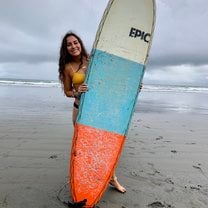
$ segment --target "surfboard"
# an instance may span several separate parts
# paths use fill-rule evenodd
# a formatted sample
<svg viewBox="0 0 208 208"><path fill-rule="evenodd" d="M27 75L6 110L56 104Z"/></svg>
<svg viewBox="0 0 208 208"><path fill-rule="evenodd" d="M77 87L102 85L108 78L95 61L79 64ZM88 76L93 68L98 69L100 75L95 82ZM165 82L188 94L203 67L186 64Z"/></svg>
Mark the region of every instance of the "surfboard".
<svg viewBox="0 0 208 208"><path fill-rule="evenodd" d="M155 0L110 0L105 11L98 29L91 55L86 81L88 87L88 91L82 95L79 112L75 127L71 153L70 170L70 189L74 203L87 199L86 207L93 207L98 202L108 186L109 182L117 164L127 135L134 108L138 98L139 90L144 74L146 64L152 40L155 22Z"/></svg>

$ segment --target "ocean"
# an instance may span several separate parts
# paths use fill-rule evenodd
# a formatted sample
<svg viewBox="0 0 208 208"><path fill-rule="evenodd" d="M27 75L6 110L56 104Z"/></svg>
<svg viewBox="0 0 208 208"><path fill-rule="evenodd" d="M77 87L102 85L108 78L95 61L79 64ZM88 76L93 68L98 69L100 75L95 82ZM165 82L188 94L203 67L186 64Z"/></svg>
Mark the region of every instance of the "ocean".
<svg viewBox="0 0 208 208"><path fill-rule="evenodd" d="M170 111L180 113L185 113L208 114L208 87L204 86L190 86L168 85L146 85L144 84L143 88L138 98L138 101L135 110L137 112L153 112L158 113ZM7 105L12 105L13 103L24 102L26 107L28 101L32 106L37 105L41 105L45 102L53 103L53 106L59 106L61 110L67 110L68 108L72 108L73 99L69 99L64 96L60 83L58 81L48 80L17 79L4 79L0 78L0 99L1 103L0 106Z"/></svg>
<svg viewBox="0 0 208 208"><path fill-rule="evenodd" d="M204 86L205 87L199 86L188 86L180 85L182 86L176 85L159 85L155 84L153 85L144 85L144 86L142 90L152 92L176 92L199 93L208 93L208 87ZM16 86L35 87L61 87L60 83L58 81L50 80L46 80L26 79L6 79L0 78L0 86Z"/></svg>

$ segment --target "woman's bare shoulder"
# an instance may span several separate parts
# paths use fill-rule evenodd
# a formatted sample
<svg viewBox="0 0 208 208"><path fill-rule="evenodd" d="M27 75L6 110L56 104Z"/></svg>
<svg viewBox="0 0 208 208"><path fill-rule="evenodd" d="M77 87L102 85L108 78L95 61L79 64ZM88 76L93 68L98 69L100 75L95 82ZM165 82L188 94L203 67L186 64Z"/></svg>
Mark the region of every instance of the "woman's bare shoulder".
<svg viewBox="0 0 208 208"><path fill-rule="evenodd" d="M65 65L64 74L67 75L71 75L73 72L71 65L69 63Z"/></svg>

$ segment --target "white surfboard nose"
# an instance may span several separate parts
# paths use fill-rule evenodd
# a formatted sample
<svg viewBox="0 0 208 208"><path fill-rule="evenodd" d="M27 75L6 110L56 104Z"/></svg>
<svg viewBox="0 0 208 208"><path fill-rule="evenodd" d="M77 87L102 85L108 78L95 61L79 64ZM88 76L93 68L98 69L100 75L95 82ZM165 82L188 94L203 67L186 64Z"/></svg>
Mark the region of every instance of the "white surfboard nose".
<svg viewBox="0 0 208 208"><path fill-rule="evenodd" d="M101 23L100 30L102 27L102 31L98 31L99 38L99 42L94 47L102 51L128 59L132 61L138 62L141 64L145 64L148 51L151 44L152 36L153 36L155 13L155 2L152 0L123 0L115 1L111 0L108 5L107 9L108 13ZM133 7L130 5L134 5Z"/></svg>

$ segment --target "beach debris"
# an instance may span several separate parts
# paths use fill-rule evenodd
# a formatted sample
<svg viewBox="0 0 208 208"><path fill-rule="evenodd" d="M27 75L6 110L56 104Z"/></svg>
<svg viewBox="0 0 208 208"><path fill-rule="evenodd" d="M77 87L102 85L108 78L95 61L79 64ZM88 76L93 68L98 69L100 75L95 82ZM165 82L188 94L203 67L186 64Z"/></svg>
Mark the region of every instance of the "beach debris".
<svg viewBox="0 0 208 208"><path fill-rule="evenodd" d="M172 178L169 178L165 179L165 183L166 182L170 184L173 184L174 186L174 182L170 179Z"/></svg>
<svg viewBox="0 0 208 208"><path fill-rule="evenodd" d="M199 187L191 186L190 185L190 189L195 190L200 190L200 188Z"/></svg>
<svg viewBox="0 0 208 208"><path fill-rule="evenodd" d="M172 153L177 153L177 151L175 150L171 150Z"/></svg>
<svg viewBox="0 0 208 208"><path fill-rule="evenodd" d="M198 184L197 186L192 185L194 186L190 186L190 189L195 190L200 190L202 187L203 186ZM186 189L189 187L185 186Z"/></svg>
<svg viewBox="0 0 208 208"><path fill-rule="evenodd" d="M48 158L51 159L55 159L59 156L56 155L52 155Z"/></svg>
<svg viewBox="0 0 208 208"><path fill-rule="evenodd" d="M192 167L198 169L202 170L201 169L201 167L193 165Z"/></svg>
<svg viewBox="0 0 208 208"><path fill-rule="evenodd" d="M160 140L163 139L163 136L160 136L156 138L156 140Z"/></svg>

